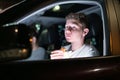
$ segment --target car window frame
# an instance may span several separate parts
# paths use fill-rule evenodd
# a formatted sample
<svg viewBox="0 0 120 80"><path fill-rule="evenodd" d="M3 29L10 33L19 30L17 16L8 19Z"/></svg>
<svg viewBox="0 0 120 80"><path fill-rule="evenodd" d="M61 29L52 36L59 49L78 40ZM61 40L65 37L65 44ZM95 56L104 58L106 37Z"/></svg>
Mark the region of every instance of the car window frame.
<svg viewBox="0 0 120 80"><path fill-rule="evenodd" d="M103 40L104 38L103 43L103 56L109 55L107 53L108 48L105 48L109 46L107 46L108 44L107 41L110 41L105 37L108 36L106 32L106 28L104 16L104 12L103 14L104 10L103 7L99 2L95 1L88 1L90 0L86 1L81 1L83 0L79 1L77 0L73 1L67 1L57 2L50 4L49 5L42 8L36 11L30 15L22 19L17 21L17 23L19 23L23 21L23 20L28 18L38 13L43 12L51 8L52 8L57 5L67 4L72 3L77 3L90 4L94 4L100 7L101 11L101 16L103 23ZM107 43L107 44L106 44L106 43Z"/></svg>

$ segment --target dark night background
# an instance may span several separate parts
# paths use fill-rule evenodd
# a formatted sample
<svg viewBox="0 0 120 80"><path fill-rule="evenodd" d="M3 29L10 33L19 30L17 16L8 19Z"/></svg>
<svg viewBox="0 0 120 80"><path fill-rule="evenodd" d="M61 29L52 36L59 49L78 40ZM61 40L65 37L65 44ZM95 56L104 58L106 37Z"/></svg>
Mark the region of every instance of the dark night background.
<svg viewBox="0 0 120 80"><path fill-rule="evenodd" d="M0 12L6 8L12 5L21 1L23 0L0 0Z"/></svg>

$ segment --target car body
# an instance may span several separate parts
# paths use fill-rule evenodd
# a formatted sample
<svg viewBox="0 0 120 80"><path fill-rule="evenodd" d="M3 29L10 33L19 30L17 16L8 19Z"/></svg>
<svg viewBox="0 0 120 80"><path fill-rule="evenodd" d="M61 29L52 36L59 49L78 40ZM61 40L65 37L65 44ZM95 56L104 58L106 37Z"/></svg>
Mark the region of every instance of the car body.
<svg viewBox="0 0 120 80"><path fill-rule="evenodd" d="M37 80L44 79L42 80L48 79L59 80L63 79L78 80L80 79L85 80L99 80L103 79L104 80L108 79L113 80L119 80L120 78L119 76L120 72L120 35L120 13L119 9L120 5L120 1L118 0L56 0L30 0L32 1L26 0L27 1L23 1L7 10L3 11L0 15L0 26L9 27L12 25L17 26L15 25L20 26L17 24L24 24L28 26L32 25L33 23L41 25L41 22L44 27L43 30L43 34L39 35L43 38L40 39L40 46L44 47L45 48L48 55L47 59L43 60L33 61L21 61L20 58L15 57L17 58L10 59L10 61L3 60L0 64L1 68L0 70L1 74L1 79L5 80L8 79L28 79L32 80L37 79ZM63 33L65 21L65 16L71 12L76 12L74 13L84 12L88 17L90 21L91 25L91 30L94 30L87 36L87 41L93 45L98 49L101 54L102 55L98 57L86 58L64 59L52 60L49 59L50 52L55 49L59 49L62 44L63 47L66 43ZM53 9L57 6L61 8L62 10ZM25 44L24 42L24 38L23 37L23 42L21 42L21 44ZM27 43L25 47L29 48Z"/></svg>

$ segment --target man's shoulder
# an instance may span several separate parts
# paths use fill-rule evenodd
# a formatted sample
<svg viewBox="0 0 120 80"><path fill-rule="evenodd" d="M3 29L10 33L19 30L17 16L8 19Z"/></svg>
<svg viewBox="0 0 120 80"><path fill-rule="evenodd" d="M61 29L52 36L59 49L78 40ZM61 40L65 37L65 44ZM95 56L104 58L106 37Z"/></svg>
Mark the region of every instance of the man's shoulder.
<svg viewBox="0 0 120 80"><path fill-rule="evenodd" d="M100 55L98 50L92 45L88 44L85 44L85 50L86 50L90 51L88 52L91 53L95 56L99 56Z"/></svg>
<svg viewBox="0 0 120 80"><path fill-rule="evenodd" d="M71 46L71 45L72 44L70 44L63 47L67 50L69 50Z"/></svg>
<svg viewBox="0 0 120 80"><path fill-rule="evenodd" d="M92 45L90 44L84 44L85 48L88 48L91 49L89 48L94 49L96 48Z"/></svg>

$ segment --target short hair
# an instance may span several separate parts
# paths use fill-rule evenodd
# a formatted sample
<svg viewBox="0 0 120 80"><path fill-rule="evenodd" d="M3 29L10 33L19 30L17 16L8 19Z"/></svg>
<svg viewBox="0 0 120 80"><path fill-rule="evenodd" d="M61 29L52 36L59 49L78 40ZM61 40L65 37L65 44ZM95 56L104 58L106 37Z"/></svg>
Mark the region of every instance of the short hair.
<svg viewBox="0 0 120 80"><path fill-rule="evenodd" d="M83 28L88 28L89 30L89 23L87 19L87 16L83 13L71 13L66 16L66 20L67 20L71 19L76 20L81 24L82 24L82 28L85 29Z"/></svg>

